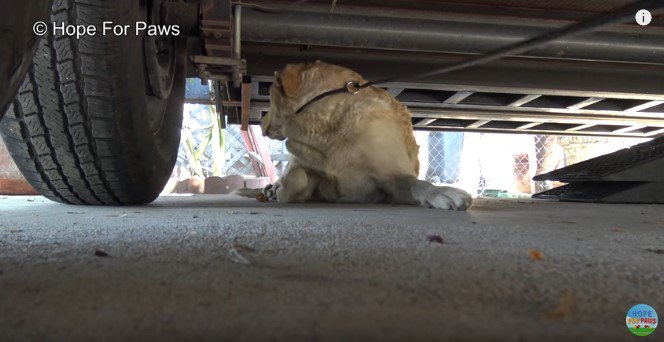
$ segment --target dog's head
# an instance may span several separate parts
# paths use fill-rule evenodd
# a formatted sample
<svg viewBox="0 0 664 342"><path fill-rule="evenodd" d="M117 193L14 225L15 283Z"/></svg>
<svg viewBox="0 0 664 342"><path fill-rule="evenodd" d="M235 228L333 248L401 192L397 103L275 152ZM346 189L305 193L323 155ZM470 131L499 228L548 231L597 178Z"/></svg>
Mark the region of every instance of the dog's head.
<svg viewBox="0 0 664 342"><path fill-rule="evenodd" d="M262 118L261 125L263 135L267 136L272 139L283 140L287 137L284 131L284 126L293 115L307 115L303 113L295 114L299 108L318 95L327 91L342 87L349 81L365 82L361 76L351 70L338 66L318 61L307 64L289 64L280 71L275 72L275 79L270 89L270 108L267 114Z"/></svg>

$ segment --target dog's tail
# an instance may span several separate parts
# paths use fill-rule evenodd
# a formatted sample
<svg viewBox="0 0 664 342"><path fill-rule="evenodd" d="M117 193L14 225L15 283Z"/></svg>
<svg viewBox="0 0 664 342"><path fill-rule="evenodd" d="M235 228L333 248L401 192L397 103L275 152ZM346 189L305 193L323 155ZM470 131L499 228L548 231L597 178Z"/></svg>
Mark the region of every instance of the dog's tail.
<svg viewBox="0 0 664 342"><path fill-rule="evenodd" d="M260 194L262 193L263 189L259 188L257 189L244 188L233 191L231 194L243 197L251 198L255 198Z"/></svg>

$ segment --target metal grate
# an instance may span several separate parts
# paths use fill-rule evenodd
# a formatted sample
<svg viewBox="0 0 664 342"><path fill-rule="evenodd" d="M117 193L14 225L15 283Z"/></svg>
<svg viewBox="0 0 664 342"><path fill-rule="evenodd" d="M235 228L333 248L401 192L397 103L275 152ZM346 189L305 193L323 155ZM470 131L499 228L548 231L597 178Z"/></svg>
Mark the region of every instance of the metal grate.
<svg viewBox="0 0 664 342"><path fill-rule="evenodd" d="M412 122L415 130L453 131L493 133L512 133L546 135L563 135L653 138L664 134L664 101L660 98L630 98L628 94L618 99L616 93L608 97L592 93L582 96L559 95L554 92L545 95L543 91L536 93L516 93L498 88L493 91L475 91L447 85L398 82L385 84L384 88L410 109L413 115ZM269 87L274 77L252 77L252 98L250 119L251 123L259 123L263 112L269 110Z"/></svg>
<svg viewBox="0 0 664 342"><path fill-rule="evenodd" d="M638 182L581 182L579 183L572 183L545 191L534 195L533 198L544 199L559 199L575 201L592 202L599 202L604 198L643 184Z"/></svg>

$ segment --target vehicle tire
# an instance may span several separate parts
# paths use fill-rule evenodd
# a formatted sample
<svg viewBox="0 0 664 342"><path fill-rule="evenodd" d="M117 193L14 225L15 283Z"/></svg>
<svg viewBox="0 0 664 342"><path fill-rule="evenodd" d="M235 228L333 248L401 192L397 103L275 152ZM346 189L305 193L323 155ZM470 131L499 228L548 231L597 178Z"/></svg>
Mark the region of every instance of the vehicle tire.
<svg viewBox="0 0 664 342"><path fill-rule="evenodd" d="M186 49L182 41L173 37L157 39L136 34L130 29L127 35L100 35L103 21L134 28L137 21L149 22L147 1L129 0L103 1L55 0L50 21L75 25L95 25L99 34L68 37L50 32L40 41L32 66L0 126L0 130L10 153L23 174L34 188L51 200L73 204L124 205L149 203L157 197L171 174L177 155L183 111ZM154 91L154 64L155 60L167 72L155 74L162 82L160 91ZM159 41L159 49L146 47ZM153 56L148 51L157 51Z"/></svg>
<svg viewBox="0 0 664 342"><path fill-rule="evenodd" d="M34 0L30 1L0 0L0 7L7 13L13 14L4 17L0 24L0 71L0 121L5 112L7 105L14 96L18 87L21 83L32 61L40 37L33 32L33 26L39 21L47 21L51 0Z"/></svg>

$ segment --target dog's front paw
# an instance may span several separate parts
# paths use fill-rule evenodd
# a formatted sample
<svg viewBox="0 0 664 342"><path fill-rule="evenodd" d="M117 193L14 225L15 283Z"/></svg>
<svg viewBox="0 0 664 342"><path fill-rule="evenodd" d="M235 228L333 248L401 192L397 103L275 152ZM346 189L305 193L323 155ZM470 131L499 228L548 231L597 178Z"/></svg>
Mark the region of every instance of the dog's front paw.
<svg viewBox="0 0 664 342"><path fill-rule="evenodd" d="M266 196L269 201L277 201L277 191L280 186L281 186L279 182L275 182L274 184L269 184L264 188L263 189L262 193Z"/></svg>
<svg viewBox="0 0 664 342"><path fill-rule="evenodd" d="M463 190L451 187L437 187L428 193L426 201L426 205L433 208L455 210L466 210L472 205L472 196Z"/></svg>

